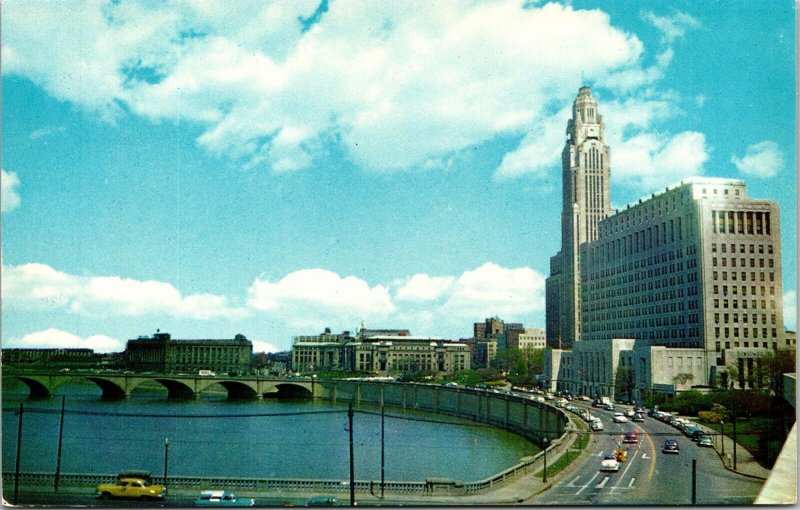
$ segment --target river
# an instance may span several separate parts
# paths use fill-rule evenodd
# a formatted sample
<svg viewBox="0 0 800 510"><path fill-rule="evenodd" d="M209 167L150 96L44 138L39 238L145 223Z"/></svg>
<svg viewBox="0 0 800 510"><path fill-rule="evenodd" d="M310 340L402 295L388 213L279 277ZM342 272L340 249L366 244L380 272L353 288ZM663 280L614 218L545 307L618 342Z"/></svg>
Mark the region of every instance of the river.
<svg viewBox="0 0 800 510"><path fill-rule="evenodd" d="M163 475L167 439L169 475L237 477L349 479L349 465L347 404L305 400L228 401L223 394L204 394L200 400L184 401L168 400L164 391L137 391L126 401L102 401L99 389L89 384L62 385L54 399L29 401L25 386L4 378L2 423L3 471L13 471L16 459L18 420L15 410L24 405L20 471L55 472L62 395L66 398L61 467L61 473L113 473L128 469L141 469ZM534 444L510 432L453 417L387 407L384 430L385 480L423 480L431 476L471 481L482 479L513 465L522 457L539 451ZM353 427L355 479L380 480L381 418L378 406L356 405Z"/></svg>

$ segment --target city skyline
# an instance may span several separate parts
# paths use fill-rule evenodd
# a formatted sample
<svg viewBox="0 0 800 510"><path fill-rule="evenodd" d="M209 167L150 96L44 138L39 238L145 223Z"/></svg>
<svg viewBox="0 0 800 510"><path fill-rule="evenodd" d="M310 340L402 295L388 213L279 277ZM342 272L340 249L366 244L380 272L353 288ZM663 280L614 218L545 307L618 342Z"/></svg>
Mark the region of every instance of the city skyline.
<svg viewBox="0 0 800 510"><path fill-rule="evenodd" d="M591 86L603 116L611 155L611 205L617 209L694 175L745 180L749 197L777 201L781 211L785 326L796 328L795 6L792 2L708 4L662 2L568 3L508 2L439 4L421 9L400 2L367 12L360 3L278 3L121 3L3 4L2 342L5 347L85 346L101 351L122 350L126 340L161 329L178 338L231 338L240 332L253 341L255 350L289 350L293 336L354 329L364 320L368 327L404 327L419 335L453 338L470 337L473 323L491 316L544 328L544 284L550 257L560 249L561 153L573 99L582 83Z"/></svg>

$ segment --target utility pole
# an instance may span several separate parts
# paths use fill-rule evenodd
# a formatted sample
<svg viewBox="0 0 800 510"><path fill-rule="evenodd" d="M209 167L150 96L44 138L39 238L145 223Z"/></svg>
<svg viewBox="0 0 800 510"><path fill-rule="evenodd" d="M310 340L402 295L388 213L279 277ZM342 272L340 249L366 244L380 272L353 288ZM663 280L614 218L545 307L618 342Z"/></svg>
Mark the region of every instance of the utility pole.
<svg viewBox="0 0 800 510"><path fill-rule="evenodd" d="M381 499L385 498L384 497L385 477L385 417L384 406L382 403L381 408Z"/></svg>
<svg viewBox="0 0 800 510"><path fill-rule="evenodd" d="M16 505L18 500L18 493L20 470L21 448L23 424L23 415L24 411L23 404L20 403L18 414L19 417L16 456L15 478L13 498L13 504Z"/></svg>
<svg viewBox="0 0 800 510"><path fill-rule="evenodd" d="M57 460L55 473L54 478L54 491L58 491L60 478L61 464L62 451L63 437L63 431L65 408L65 395L62 395L62 401L60 417L59 435L58 439L57 454Z"/></svg>
<svg viewBox="0 0 800 510"><path fill-rule="evenodd" d="M696 459L692 459L692 472L691 493L691 504L696 506Z"/></svg>
<svg viewBox="0 0 800 510"><path fill-rule="evenodd" d="M349 437L349 448L350 492L350 506L356 506L355 499L354 460L353 430L353 414L352 402L350 402L348 407Z"/></svg>

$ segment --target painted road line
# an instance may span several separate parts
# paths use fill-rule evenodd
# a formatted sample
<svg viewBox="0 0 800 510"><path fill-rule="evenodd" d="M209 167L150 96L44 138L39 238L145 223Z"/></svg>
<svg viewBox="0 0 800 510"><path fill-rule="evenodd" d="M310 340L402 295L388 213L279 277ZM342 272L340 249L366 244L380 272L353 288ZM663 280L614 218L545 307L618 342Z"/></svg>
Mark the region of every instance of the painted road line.
<svg viewBox="0 0 800 510"><path fill-rule="evenodd" d="M632 487L636 479L635 477L632 477L630 482L628 486L630 488Z"/></svg>
<svg viewBox="0 0 800 510"><path fill-rule="evenodd" d="M632 465L638 451L632 455L630 459L627 463L628 464L624 470L623 471L619 479L621 481L624 477L625 475ZM611 492L613 492L616 487L616 485L611 488Z"/></svg>
<svg viewBox="0 0 800 510"><path fill-rule="evenodd" d="M584 485L575 493L576 497L578 495L590 485L594 480L594 479L598 477L600 473L598 472Z"/></svg>
<svg viewBox="0 0 800 510"><path fill-rule="evenodd" d="M650 457L649 457L645 454L643 452L642 459L645 460L650 459Z"/></svg>
<svg viewBox="0 0 800 510"><path fill-rule="evenodd" d="M576 477L576 478L569 482L568 486L573 487L575 487L575 483L580 479L580 476Z"/></svg>
<svg viewBox="0 0 800 510"><path fill-rule="evenodd" d="M601 489L603 488L608 481L609 479L610 478L606 476L603 480L603 481L596 485L596 488Z"/></svg>

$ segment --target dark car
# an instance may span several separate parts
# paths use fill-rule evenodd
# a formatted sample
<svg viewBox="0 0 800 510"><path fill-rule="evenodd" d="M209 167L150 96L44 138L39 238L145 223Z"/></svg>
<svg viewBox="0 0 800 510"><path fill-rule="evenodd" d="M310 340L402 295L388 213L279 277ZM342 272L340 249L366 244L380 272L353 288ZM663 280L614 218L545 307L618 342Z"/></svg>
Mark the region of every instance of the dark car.
<svg viewBox="0 0 800 510"><path fill-rule="evenodd" d="M667 441L666 439L662 448L662 453L679 454L680 450L679 446L676 440L668 439Z"/></svg>
<svg viewBox="0 0 800 510"><path fill-rule="evenodd" d="M637 412L633 414L632 421L637 422L644 422L644 418L642 414Z"/></svg>
<svg viewBox="0 0 800 510"><path fill-rule="evenodd" d="M690 437L692 441L698 441L700 437L706 434L704 430L697 428L691 432Z"/></svg>

